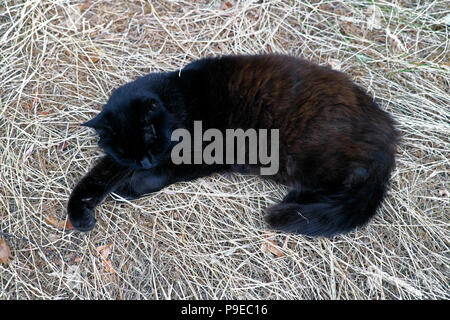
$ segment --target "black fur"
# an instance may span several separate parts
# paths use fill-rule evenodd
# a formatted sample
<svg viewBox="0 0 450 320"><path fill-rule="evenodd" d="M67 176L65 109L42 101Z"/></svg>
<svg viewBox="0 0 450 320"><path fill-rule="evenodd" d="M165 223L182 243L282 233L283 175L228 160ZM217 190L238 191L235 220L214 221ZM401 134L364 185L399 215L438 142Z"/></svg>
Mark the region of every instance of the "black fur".
<svg viewBox="0 0 450 320"><path fill-rule="evenodd" d="M279 129L280 137L279 161L280 165L278 173L266 177L293 188L283 201L267 210L265 219L272 228L313 236L330 236L349 231L366 223L374 214L385 196L390 174L393 169L398 135L391 117L379 108L373 100L344 74L297 58L280 55L262 55L258 56L230 56L201 59L190 64L183 69L165 73L149 74L119 88L114 92L100 114L84 125L94 128L100 136L99 145L107 153L78 184L71 195L68 205L69 218L73 226L82 231L91 230L95 223L93 211L109 192L115 192L129 199L134 199L179 181L186 181L220 172L257 173L261 165L193 164L174 165L169 157L175 142L170 141L171 133L178 128L184 128L192 132L195 119L201 121L204 129L215 128L223 132L227 129Z"/></svg>

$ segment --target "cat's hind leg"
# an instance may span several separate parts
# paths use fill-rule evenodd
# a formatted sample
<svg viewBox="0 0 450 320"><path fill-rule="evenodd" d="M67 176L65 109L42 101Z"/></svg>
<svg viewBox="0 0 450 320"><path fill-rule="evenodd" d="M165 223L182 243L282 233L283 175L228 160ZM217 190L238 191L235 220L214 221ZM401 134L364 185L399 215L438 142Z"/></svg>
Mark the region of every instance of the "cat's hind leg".
<svg viewBox="0 0 450 320"><path fill-rule="evenodd" d="M329 237L338 234L345 233L365 224L375 213L385 195L387 184L387 174L376 170L369 179L366 170L358 168L351 174L352 183L347 183L338 190L330 191L301 188L290 192L280 203L268 208L265 217L266 222L273 228L287 232L299 233L310 236L320 236Z"/></svg>
<svg viewBox="0 0 450 320"><path fill-rule="evenodd" d="M281 202L271 207L266 210L265 220L272 228L287 232L299 233L311 236L329 236L334 234L333 217L340 211L341 207L334 207L334 203L328 201L324 201L325 197L320 195L320 193L309 190L300 190L294 189L287 194Z"/></svg>

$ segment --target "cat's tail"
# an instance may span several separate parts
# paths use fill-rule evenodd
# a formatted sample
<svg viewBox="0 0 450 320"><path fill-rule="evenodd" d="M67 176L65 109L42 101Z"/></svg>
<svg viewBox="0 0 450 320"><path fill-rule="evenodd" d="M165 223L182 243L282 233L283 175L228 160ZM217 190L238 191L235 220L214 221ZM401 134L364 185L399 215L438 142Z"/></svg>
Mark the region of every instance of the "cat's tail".
<svg viewBox="0 0 450 320"><path fill-rule="evenodd" d="M301 188L298 190L292 190L281 203L271 207L267 210L265 218L266 222L273 228L281 231L297 233L312 236L318 236L329 237L334 235L348 232L367 223L374 214L385 196L390 172L390 168L385 168L384 172L377 172L372 175L368 175L365 171L365 179L360 183L342 189L342 191L330 194L322 191ZM366 169L358 169L362 173Z"/></svg>

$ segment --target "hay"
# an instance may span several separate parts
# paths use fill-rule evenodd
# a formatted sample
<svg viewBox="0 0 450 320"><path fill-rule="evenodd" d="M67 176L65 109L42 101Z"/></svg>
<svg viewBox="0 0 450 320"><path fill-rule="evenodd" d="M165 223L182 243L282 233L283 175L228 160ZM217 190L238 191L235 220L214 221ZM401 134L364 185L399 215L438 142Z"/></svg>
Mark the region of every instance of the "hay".
<svg viewBox="0 0 450 320"><path fill-rule="evenodd" d="M0 235L11 249L12 258L8 264L0 264L0 298L5 299L206 299L448 299L449 205L449 28L442 19L449 14L450 1L226 1L125 1L5 0L0 6ZM373 95L397 120L403 137L389 195L378 215L366 228L328 240L276 233L267 229L262 219L262 209L280 199L286 191L284 187L253 177L216 175L189 183L180 183L131 203L111 196L96 210L97 226L92 232L85 234L54 227L48 221L66 218L65 206L72 188L100 155L93 132L77 125L97 114L113 88L148 72L174 70L199 57L228 53L255 53L280 52L300 56L347 72Z"/></svg>

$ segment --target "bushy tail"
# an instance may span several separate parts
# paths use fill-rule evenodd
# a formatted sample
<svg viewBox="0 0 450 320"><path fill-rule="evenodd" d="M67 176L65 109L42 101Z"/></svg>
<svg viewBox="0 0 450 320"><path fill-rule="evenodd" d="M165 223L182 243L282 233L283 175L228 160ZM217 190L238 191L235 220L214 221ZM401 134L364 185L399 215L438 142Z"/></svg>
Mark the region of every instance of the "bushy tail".
<svg viewBox="0 0 450 320"><path fill-rule="evenodd" d="M376 212L385 195L389 174L376 177L370 177L363 182L357 185L349 187L342 191L332 194L327 194L323 192L306 189L300 190L292 190L285 198L282 202L268 209L265 219L272 228L288 232L298 233L310 236L321 236L328 237L338 234L348 232L359 226L365 225Z"/></svg>

